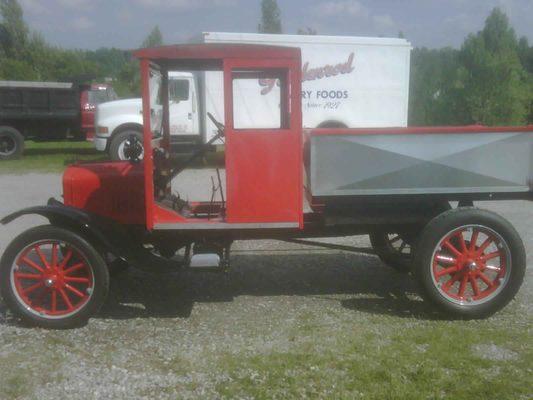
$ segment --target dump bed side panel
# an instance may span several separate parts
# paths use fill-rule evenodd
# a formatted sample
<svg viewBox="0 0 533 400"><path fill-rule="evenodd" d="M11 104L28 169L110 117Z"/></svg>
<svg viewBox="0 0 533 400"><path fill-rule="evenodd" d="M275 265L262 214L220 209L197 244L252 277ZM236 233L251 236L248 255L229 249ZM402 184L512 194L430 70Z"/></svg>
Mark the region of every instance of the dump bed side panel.
<svg viewBox="0 0 533 400"><path fill-rule="evenodd" d="M386 130L368 131L361 130L325 131L311 131L308 172L312 197L388 195L453 194L478 193L510 193L529 192L533 190L533 127L522 128L474 129L466 126L463 130L455 128L449 130L428 128Z"/></svg>

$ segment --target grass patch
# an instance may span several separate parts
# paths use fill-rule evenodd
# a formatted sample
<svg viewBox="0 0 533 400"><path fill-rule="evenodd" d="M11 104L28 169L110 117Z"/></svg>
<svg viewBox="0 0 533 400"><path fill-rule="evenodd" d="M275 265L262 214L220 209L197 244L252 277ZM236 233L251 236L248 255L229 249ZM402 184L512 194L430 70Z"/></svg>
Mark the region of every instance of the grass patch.
<svg viewBox="0 0 533 400"><path fill-rule="evenodd" d="M26 141L24 154L19 160L8 160L0 161L0 173L56 172L62 172L67 165L80 161L98 161L105 160L107 156L105 153L96 151L91 142L77 141L42 142Z"/></svg>
<svg viewBox="0 0 533 400"><path fill-rule="evenodd" d="M4 173L19 174L34 172L41 173L56 173L64 171L65 167L76 162L103 161L109 160L107 153L96 151L92 142L78 141L40 142L29 141L25 141L25 151L21 158L16 160L0 161L0 174ZM222 152L209 152L206 156L193 162L189 167L196 168L215 167L224 168L224 156ZM177 163L182 162L188 159L189 155L182 154L174 156Z"/></svg>
<svg viewBox="0 0 533 400"><path fill-rule="evenodd" d="M511 332L503 328L490 328L488 324L447 322L440 321L419 326L371 336L367 328L338 339L336 345L325 350L315 351L310 343L296 344L290 352L247 356L243 355L226 355L221 363L231 378L216 388L223 398L284 399L289 398L435 399L450 398L459 400L476 398L491 399L526 399L532 394L531 371L533 356L530 344L531 338L528 332ZM507 350L516 351L517 357L512 360L497 360L483 357L472 349L475 344L493 344Z"/></svg>

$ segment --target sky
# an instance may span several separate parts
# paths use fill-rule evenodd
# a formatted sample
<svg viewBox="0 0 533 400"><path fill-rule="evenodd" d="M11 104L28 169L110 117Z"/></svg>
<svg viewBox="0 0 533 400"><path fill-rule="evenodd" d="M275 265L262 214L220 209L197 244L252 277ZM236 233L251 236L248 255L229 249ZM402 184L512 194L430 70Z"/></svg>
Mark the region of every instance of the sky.
<svg viewBox="0 0 533 400"><path fill-rule="evenodd" d="M137 48L155 25L159 25L166 44L182 43L204 31L256 32L260 16L260 0L19 0L24 10L25 18L32 29L41 32L51 44L68 48L95 49L100 47ZM414 47L423 46L433 48L448 46L459 47L467 34L479 31L492 8L498 6L506 12L518 36L526 36L533 44L533 0L277 0L281 10L284 33L296 33L299 28L309 27L321 34L332 35L396 37L401 30Z"/></svg>

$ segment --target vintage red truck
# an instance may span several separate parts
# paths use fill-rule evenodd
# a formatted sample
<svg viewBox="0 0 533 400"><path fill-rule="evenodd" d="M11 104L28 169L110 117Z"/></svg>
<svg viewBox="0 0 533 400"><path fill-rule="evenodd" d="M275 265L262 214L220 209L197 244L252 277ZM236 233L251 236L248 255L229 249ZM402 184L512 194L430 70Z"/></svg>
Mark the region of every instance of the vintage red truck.
<svg viewBox="0 0 533 400"><path fill-rule="evenodd" d="M227 44L195 44L137 50L141 71L144 129L142 146L133 134L125 149L129 161L76 164L67 168L63 176L64 203L51 199L48 204L18 211L0 220L4 225L27 213L45 216L51 224L30 229L11 241L0 261L0 288L3 299L15 315L36 325L51 328L74 327L87 321L105 302L109 284L109 268L126 263L148 269L212 269L225 272L230 266L230 250L233 241L266 238L314 243L303 239L370 234L375 252L387 263L402 271L410 271L419 284L422 296L442 311L459 318L484 318L501 309L514 298L524 278L526 259L523 243L511 224L495 213L473 207L474 200L532 199L532 151L533 127L445 127L330 129L302 130L301 93L301 54L298 48ZM170 156L168 71L214 71L224 72L224 122L211 117L219 132L212 140L225 140L225 191L214 191L210 201L185 201L187 194L180 189L181 198L172 193L171 182L201 150L186 161L177 161ZM241 128L234 117L246 103L234 89L242 80L273 79L279 82L279 112L268 125ZM221 174L216 174L214 188L223 186ZM456 209L449 206L452 201L458 201ZM108 267L111 254L116 259Z"/></svg>

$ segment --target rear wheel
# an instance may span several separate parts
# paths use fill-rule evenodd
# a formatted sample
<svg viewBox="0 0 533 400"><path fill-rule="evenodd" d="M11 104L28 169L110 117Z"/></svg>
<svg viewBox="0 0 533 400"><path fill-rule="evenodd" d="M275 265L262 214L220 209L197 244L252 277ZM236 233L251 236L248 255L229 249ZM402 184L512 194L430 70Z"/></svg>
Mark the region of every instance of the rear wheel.
<svg viewBox="0 0 533 400"><path fill-rule="evenodd" d="M372 232L369 236L372 247L377 256L386 264L399 272L406 273L410 271L412 260L412 249L414 240L416 240L416 234L407 234L380 232Z"/></svg>
<svg viewBox="0 0 533 400"><path fill-rule="evenodd" d="M138 131L134 130L126 130L119 133L114 136L109 147L109 155L112 160L117 161L122 160L126 160L125 151L124 153L126 142L133 134L142 144L143 140L142 134ZM142 159L143 155L139 158Z"/></svg>
<svg viewBox="0 0 533 400"><path fill-rule="evenodd" d="M408 274L411 270L413 259L413 250L416 245L422 229L421 227L416 227L400 233L394 232L379 231L371 233L369 236L372 247L377 256L387 265L399 272ZM448 202L440 202L432 204L419 206L427 208L428 220L452 208Z"/></svg>
<svg viewBox="0 0 533 400"><path fill-rule="evenodd" d="M505 306L513 299L520 287L524 278L526 258L523 244L518 234L509 222L500 216L488 211L468 207L449 211L433 219L426 227L422 233L414 262L414 271L424 297L435 304L442 310L458 317L467 318L483 318L491 315Z"/></svg>
<svg viewBox="0 0 533 400"><path fill-rule="evenodd" d="M18 236L7 248L0 262L0 292L5 302L12 312L26 322L46 328L70 328L82 325L99 310L105 300L109 284L109 277L107 267L98 252L82 237L68 230L54 226L48 225L31 229Z"/></svg>
<svg viewBox="0 0 533 400"><path fill-rule="evenodd" d="M24 147L24 138L21 133L17 130L11 127L5 126L0 126L0 160L16 159L20 157L23 151Z"/></svg>

